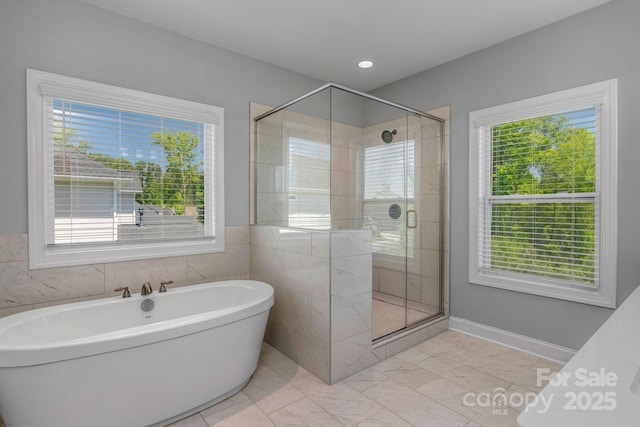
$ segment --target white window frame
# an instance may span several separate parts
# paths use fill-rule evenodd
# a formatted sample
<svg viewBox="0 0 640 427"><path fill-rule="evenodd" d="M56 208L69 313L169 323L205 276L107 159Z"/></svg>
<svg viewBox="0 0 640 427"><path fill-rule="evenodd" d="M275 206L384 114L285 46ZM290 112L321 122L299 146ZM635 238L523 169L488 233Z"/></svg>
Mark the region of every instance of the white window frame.
<svg viewBox="0 0 640 427"><path fill-rule="evenodd" d="M29 268L34 269L189 255L224 251L225 245L224 197L224 108L78 79L31 69L27 70L28 165ZM171 118L200 122L212 125L213 143L205 152L205 176L210 177L205 185L205 212L213 212L213 217L205 226L205 237L141 242L120 242L116 244L102 244L98 243L63 245L48 244L46 239L47 225L53 210L47 206L47 187L52 191L52 186L48 183L52 181L53 171L48 175L45 169L46 118L45 100L52 97Z"/></svg>
<svg viewBox="0 0 640 427"><path fill-rule="evenodd" d="M469 118L469 277L470 283L611 308L616 308L617 219L617 80L613 79L571 89L471 112ZM581 286L562 286L543 279L537 280L480 268L479 234L486 224L479 224L484 203L481 186L480 147L483 127L582 109L596 106L599 113L598 153L596 202L600 210L599 235L596 239L599 245L599 285L593 288Z"/></svg>

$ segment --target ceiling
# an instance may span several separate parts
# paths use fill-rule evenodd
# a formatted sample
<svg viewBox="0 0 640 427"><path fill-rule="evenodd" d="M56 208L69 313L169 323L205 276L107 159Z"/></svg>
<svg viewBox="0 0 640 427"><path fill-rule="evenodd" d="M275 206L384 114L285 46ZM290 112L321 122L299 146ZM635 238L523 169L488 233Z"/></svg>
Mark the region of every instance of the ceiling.
<svg viewBox="0 0 640 427"><path fill-rule="evenodd" d="M366 91L385 85L602 4L610 0L314 0L80 0L131 18L310 76L326 82L330 81ZM365 70L359 69L355 64L364 58L375 62L375 67Z"/></svg>

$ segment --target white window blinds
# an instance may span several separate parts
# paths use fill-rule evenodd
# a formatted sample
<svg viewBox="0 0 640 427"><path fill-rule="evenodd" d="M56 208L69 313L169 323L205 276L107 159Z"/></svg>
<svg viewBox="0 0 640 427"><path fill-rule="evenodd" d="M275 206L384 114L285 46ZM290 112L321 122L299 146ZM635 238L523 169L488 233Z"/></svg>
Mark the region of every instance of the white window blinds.
<svg viewBox="0 0 640 427"><path fill-rule="evenodd" d="M479 150L481 193L483 205L480 211L479 264L482 269L509 274L528 275L545 278L559 283L598 286L598 223L597 149L598 141L597 108L578 110L482 127L481 146Z"/></svg>
<svg viewBox="0 0 640 427"><path fill-rule="evenodd" d="M364 198L369 200L376 199L403 199L407 197L413 200L414 194L414 187L413 182L415 158L415 142L411 140L407 142L397 142L389 144L365 148L364 153L364 167L365 171Z"/></svg>
<svg viewBox="0 0 640 427"><path fill-rule="evenodd" d="M313 229L329 229L331 225L330 169L330 144L294 137L288 137L288 213L289 226L293 227Z"/></svg>
<svg viewBox="0 0 640 427"><path fill-rule="evenodd" d="M415 243L415 228L407 228L406 220L408 211L414 211L415 141L411 140L364 148L364 199L362 204L363 228L372 229L372 252L392 257L414 257ZM389 208L394 203L399 205L402 213L398 218L392 218L389 214Z"/></svg>
<svg viewBox="0 0 640 427"><path fill-rule="evenodd" d="M47 142L47 175L53 179L54 191L48 192L54 214L49 221L48 244L63 244L142 240L166 240L205 236L206 203L205 198L205 148L212 140L211 125L151 115L54 98L46 98L47 110L46 124L50 138Z"/></svg>

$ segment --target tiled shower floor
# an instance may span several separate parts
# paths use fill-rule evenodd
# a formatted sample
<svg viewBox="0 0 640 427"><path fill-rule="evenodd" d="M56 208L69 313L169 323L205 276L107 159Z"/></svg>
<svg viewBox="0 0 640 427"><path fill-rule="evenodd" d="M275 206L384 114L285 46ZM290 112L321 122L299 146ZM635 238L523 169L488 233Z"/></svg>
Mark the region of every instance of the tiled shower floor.
<svg viewBox="0 0 640 427"><path fill-rule="evenodd" d="M314 426L323 427L340 426L393 427L426 426L442 427L515 426L517 416L524 407L514 404L519 399L508 399L512 406L502 406L498 403L485 406L473 404L478 393L489 393L493 396L505 389L508 396L540 391L542 387L536 384L536 368L547 368L557 372L562 365L489 342L451 331L447 331L333 385L327 385L268 344L264 344L258 367L251 380L242 391L230 398L199 413L175 423L170 427L249 426Z"/></svg>

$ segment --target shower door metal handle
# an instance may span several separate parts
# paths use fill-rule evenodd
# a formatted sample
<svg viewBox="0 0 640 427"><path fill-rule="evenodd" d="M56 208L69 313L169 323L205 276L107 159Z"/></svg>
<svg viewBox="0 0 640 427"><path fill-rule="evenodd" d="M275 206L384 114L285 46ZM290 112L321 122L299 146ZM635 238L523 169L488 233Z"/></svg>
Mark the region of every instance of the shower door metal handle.
<svg viewBox="0 0 640 427"><path fill-rule="evenodd" d="M417 213L414 209L410 209L408 210L407 211L407 228L414 229L416 229L418 225L417 217Z"/></svg>

